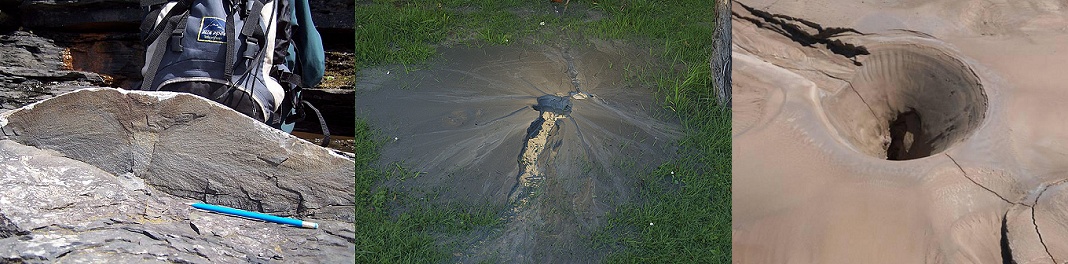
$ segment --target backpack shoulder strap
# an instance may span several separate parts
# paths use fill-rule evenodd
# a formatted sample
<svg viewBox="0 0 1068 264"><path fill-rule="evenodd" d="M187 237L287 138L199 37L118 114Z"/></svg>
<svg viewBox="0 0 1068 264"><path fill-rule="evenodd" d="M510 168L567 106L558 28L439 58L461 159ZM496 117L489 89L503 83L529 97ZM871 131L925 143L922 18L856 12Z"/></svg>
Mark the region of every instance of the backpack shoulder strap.
<svg viewBox="0 0 1068 264"><path fill-rule="evenodd" d="M307 0L294 0L292 9L295 27L293 29L293 37L295 53L290 53L286 63L292 68L296 68L303 79L303 86L308 87L314 87L320 83L325 71L325 51L323 46L322 39L313 22L309 4Z"/></svg>
<svg viewBox="0 0 1068 264"><path fill-rule="evenodd" d="M145 72L153 74L147 74L142 82L141 90L150 90L155 87L150 87L155 80L155 73L158 69L164 53L167 46L166 42L161 42L160 35L164 32L170 31L174 34L180 34L184 33L185 27L185 20L189 12L189 8L192 4L193 0L177 0L171 7L163 17L158 16L167 8L161 8L151 13L144 20L142 24L142 29L154 28L151 32L147 34L143 40L146 50L150 53L146 54L148 62L145 66ZM148 0L141 3L154 3L162 0ZM154 16L163 19L152 19ZM146 26L149 22L152 25ZM173 47L180 48L180 45Z"/></svg>
<svg viewBox="0 0 1068 264"><path fill-rule="evenodd" d="M145 35L142 36L142 44L148 45L147 41L152 41L162 33L163 29L160 25L172 17L179 15L188 10L192 4L193 0L141 0L141 4L142 8L150 8L150 11L143 20L140 28L140 32ZM169 8L165 6L158 6L174 2Z"/></svg>
<svg viewBox="0 0 1068 264"><path fill-rule="evenodd" d="M263 38L264 35L259 22L261 19L261 12L265 6L263 2L259 1L251 1L251 4L248 8L248 17L242 28L240 33L245 36L246 45L245 52L243 55L246 59L253 59L261 50L261 46L266 43L260 43L259 39Z"/></svg>

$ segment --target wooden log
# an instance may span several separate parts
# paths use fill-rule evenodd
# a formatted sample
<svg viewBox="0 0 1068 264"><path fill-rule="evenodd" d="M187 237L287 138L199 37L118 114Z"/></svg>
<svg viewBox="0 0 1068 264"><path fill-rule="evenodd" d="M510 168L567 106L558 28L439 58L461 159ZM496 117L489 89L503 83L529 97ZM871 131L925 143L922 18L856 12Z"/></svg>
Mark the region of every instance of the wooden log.
<svg viewBox="0 0 1068 264"><path fill-rule="evenodd" d="M714 81L716 98L720 105L726 107L731 107L731 83L730 79L731 71L731 10L732 0L718 0L714 11L716 15L715 23L715 32L713 53L710 59L710 67L712 70L712 77Z"/></svg>

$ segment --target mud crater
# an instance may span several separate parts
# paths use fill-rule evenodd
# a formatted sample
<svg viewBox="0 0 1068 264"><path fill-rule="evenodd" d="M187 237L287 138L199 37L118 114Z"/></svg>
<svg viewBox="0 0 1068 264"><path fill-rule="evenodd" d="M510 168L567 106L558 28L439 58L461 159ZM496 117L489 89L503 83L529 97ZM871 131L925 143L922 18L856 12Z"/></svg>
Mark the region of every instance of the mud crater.
<svg viewBox="0 0 1068 264"><path fill-rule="evenodd" d="M941 153L970 136L983 120L988 105L982 82L970 68L954 56L936 48L915 44L900 44L874 49L871 55L864 59L853 78L847 82L846 87L822 100L832 125L839 135L857 151L880 159L897 160L917 159Z"/></svg>

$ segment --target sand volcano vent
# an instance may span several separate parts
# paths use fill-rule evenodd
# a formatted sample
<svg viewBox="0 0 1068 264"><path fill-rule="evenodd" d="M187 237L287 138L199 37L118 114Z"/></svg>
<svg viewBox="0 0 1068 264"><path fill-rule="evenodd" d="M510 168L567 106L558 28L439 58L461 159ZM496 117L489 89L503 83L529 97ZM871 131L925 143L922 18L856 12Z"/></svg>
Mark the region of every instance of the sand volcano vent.
<svg viewBox="0 0 1068 264"><path fill-rule="evenodd" d="M383 148L380 163L386 166L394 162L418 172L420 176L391 182L406 193L435 192L440 203L488 204L502 208L503 226L473 240L471 251L462 253L461 262L475 262L490 257L509 262L574 262L591 258L597 251L586 246L582 237L600 226L603 215L618 203L629 199L632 174L653 169L675 153L674 140L678 138L678 125L654 100L652 88L627 83L624 69L648 63L641 50L623 44L602 42L582 47L557 47L542 45L511 47L459 48L442 50L441 57L421 70L407 72L402 69L386 67L364 70L357 85L356 109L358 115L364 117L390 140Z"/></svg>
<svg viewBox="0 0 1068 264"><path fill-rule="evenodd" d="M874 157L892 160L906 160L922 158L940 153L969 136L979 125L985 115L987 100L982 84L971 69L953 56L937 49L911 44L907 45L892 45L876 50L864 60L852 79L835 94L822 100L829 118L840 135L858 151Z"/></svg>

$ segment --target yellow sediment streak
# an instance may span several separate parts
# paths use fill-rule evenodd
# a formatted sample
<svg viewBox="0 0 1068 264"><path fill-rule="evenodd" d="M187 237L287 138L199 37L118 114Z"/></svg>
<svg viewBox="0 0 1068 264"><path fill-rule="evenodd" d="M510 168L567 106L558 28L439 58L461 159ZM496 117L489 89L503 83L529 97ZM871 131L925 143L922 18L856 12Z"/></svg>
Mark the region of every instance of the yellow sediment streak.
<svg viewBox="0 0 1068 264"><path fill-rule="evenodd" d="M515 210L529 202L529 195L520 197L521 192L533 190L536 184L536 180L543 178L537 164L539 156L544 149L548 141L549 135L552 130L556 125L556 121L560 119L566 118L566 116L547 111L541 113L541 117L544 121L541 125L539 132L534 137L528 138L524 149L519 161L521 169L521 173L518 184L520 188L511 197L512 202L516 204Z"/></svg>

